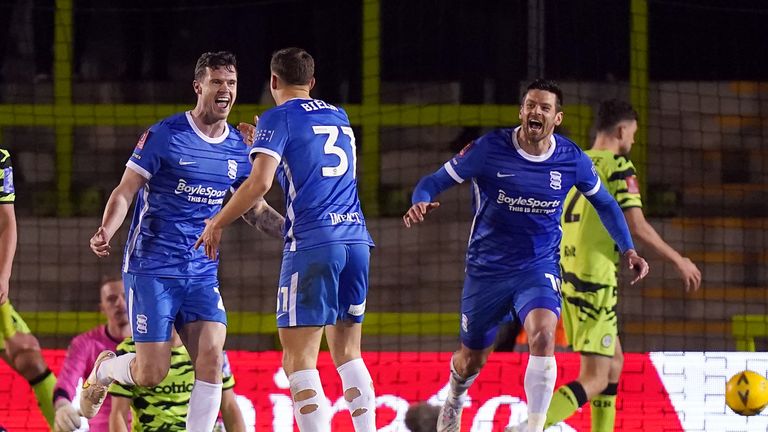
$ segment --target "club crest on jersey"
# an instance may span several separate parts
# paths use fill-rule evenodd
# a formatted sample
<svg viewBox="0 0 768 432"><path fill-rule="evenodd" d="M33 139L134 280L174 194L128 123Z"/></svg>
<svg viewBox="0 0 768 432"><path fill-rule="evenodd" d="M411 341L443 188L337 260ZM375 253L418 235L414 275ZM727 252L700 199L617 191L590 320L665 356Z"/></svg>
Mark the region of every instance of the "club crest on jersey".
<svg viewBox="0 0 768 432"><path fill-rule="evenodd" d="M148 129L141 135L136 145L136 150L142 150L145 143L150 133L150 130Z"/></svg>
<svg viewBox="0 0 768 432"><path fill-rule="evenodd" d="M237 169L238 165L236 161L231 159L227 161L228 163L228 176L229 178L234 180L237 176Z"/></svg>
<svg viewBox="0 0 768 432"><path fill-rule="evenodd" d="M560 190L562 187L561 183L562 179L561 173L557 171L550 171L550 186L551 188L556 190Z"/></svg>

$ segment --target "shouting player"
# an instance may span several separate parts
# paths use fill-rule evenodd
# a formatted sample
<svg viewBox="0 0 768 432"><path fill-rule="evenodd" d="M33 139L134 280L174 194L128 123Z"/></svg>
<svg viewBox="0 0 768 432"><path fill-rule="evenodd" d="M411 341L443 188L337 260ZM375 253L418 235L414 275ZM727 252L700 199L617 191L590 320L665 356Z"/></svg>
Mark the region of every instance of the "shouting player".
<svg viewBox="0 0 768 432"><path fill-rule="evenodd" d="M236 58L227 52L204 53L196 64L193 87L198 99L195 108L160 121L144 133L130 158L120 183L113 191L106 206L101 226L89 242L96 256L107 256L110 251L109 242L124 220L133 197L138 195L124 255L124 280L136 353L117 356L108 350L101 354L83 387L80 406L84 416L90 418L96 414L113 380L126 385L154 386L165 377L169 369L172 345L170 328L176 327L192 359L196 377L190 400L187 430L210 432L216 419L221 395L221 373L222 351L226 334L226 315L217 280L218 260L208 260L203 252L191 248L203 229L205 219L214 215L221 207L225 194L241 185L248 173L248 147L243 141L243 136L227 124L227 118L235 101L237 90ZM282 235L282 218L262 200L254 200L247 204L252 218L269 220L260 227L275 236Z"/></svg>
<svg viewBox="0 0 768 432"><path fill-rule="evenodd" d="M599 217L578 191L572 190L565 199L564 228L561 250L563 305L563 318L570 345L581 357L580 373L577 379L557 389L547 414L547 427L567 418L588 401L594 401L591 411L592 432L613 431L616 411L615 402L620 374L623 366L623 355L618 333L616 310L617 300L617 266L619 257L613 241L599 221ZM643 216L640 192L633 164L626 156L630 152L637 129L637 114L629 103L613 99L600 104L597 121L597 134L593 147L585 153L591 157L603 183L622 209L633 236L660 256L675 265L686 290L698 290L701 280L701 272L691 260L682 256L665 242Z"/></svg>
<svg viewBox="0 0 768 432"><path fill-rule="evenodd" d="M222 230L269 190L276 170L286 197L286 218L285 245L278 291L277 326L283 350L283 367L289 379L296 421L302 432L330 431L330 407L323 391L316 363L324 326L332 358L340 376L355 430L359 432L375 432L375 400L372 379L361 357L361 329L368 286L370 249L373 245L360 207L356 178L355 138L346 113L340 108L309 96L314 83L314 60L305 50L287 47L274 53L271 60L271 91L277 107L265 112L259 121L252 155L253 167L250 176L220 213L208 223L196 247L204 242L207 255L213 259L216 255Z"/></svg>
<svg viewBox="0 0 768 432"><path fill-rule="evenodd" d="M636 254L627 225L615 200L603 187L590 159L571 141L554 133L554 128L563 121L561 89L551 81L537 80L529 85L522 99L519 115L522 124L518 128L494 130L472 142L436 172L421 179L412 194L413 205L403 218L407 227L424 221L425 214L439 206L434 197L447 188L471 178L475 199L475 217L472 225L466 260L466 273L461 302L461 345L450 361L450 393L442 408L438 424L438 432L459 431L464 397L490 354L499 323L513 308L528 334L530 355L524 380L530 432L542 432L556 377L555 350L555 331L561 305L559 268L560 216L565 195L574 185L594 205L629 266L636 272L635 282L647 274L648 264Z"/></svg>

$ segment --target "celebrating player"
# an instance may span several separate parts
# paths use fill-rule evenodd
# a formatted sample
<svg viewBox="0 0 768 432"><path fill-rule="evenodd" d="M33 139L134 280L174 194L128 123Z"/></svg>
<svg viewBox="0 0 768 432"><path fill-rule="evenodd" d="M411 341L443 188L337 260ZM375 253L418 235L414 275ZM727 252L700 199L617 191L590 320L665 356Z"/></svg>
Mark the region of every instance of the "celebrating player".
<svg viewBox="0 0 768 432"><path fill-rule="evenodd" d="M48 424L53 428L54 422L54 411L52 393L57 379L50 370L42 356L39 343L22 318L11 305L8 297L11 272L17 241L17 228L14 208L15 192L11 159L8 151L0 147L0 357L13 369L28 381L33 390L40 409Z"/></svg>
<svg viewBox="0 0 768 432"><path fill-rule="evenodd" d="M193 85L197 98L195 109L161 120L143 134L127 164L122 180L112 193L106 206L101 226L89 242L96 256L107 256L110 251L109 242L124 220L133 197L139 193L126 247L123 270L133 337L136 342L136 352L115 357L114 353L105 350L96 361L93 371L84 384L80 406L84 416L90 418L96 414L113 379L122 384L152 387L161 381L169 370L172 345L171 328L176 326L192 359L196 378L190 401L187 430L210 432L215 422L221 396L221 373L222 351L226 333L226 315L217 280L218 260L210 260L192 246L204 227L204 220L220 209L227 190L236 189L246 178L248 171L248 147L239 133L227 124L227 118L235 101L237 90L236 58L229 52L204 53L196 64ZM253 200L247 205L251 218L271 221L260 227L275 236L281 236L282 220L263 200Z"/></svg>
<svg viewBox="0 0 768 432"><path fill-rule="evenodd" d="M623 355L619 339L616 313L618 256L614 242L599 221L598 215L586 202L578 191L572 189L566 198L561 249L563 317L569 343L581 357L580 375L576 380L560 387L555 392L547 414L546 427L571 416L577 409L588 401L594 401L591 412L592 432L613 431L616 411L615 402L620 374L623 366ZM702 274L691 260L682 256L666 243L646 220L643 214L639 187L632 162L626 158L632 147L637 126L637 114L629 103L613 99L600 104L597 121L597 135L593 147L585 153L593 160L602 182L622 209L632 234L646 246L674 265L683 281L686 291L699 289Z"/></svg>
<svg viewBox="0 0 768 432"><path fill-rule="evenodd" d="M112 404L112 410L109 416L110 432L144 431L161 430L167 432L185 431L185 422L188 412L190 397L190 388L194 386L195 376L188 351L183 345L177 333L174 330L172 339L173 345L171 352L171 368L163 381L151 388L114 383L109 388ZM220 406L225 430L229 432L245 432L245 424L233 390L235 383L226 353L224 353L222 368L222 397ZM135 353L136 343L130 338L122 342L117 348L117 354Z"/></svg>
<svg viewBox="0 0 768 432"><path fill-rule="evenodd" d="M330 431L330 407L323 391L316 363L324 326L333 361L338 369L355 430L359 432L375 431L375 401L372 380L360 353L361 328L367 295L370 249L373 245L360 208L356 179L355 138L346 113L340 108L309 96L314 83L314 60L305 50L287 47L274 53L271 60L271 91L277 107L265 112L259 121L252 155L253 167L249 177L220 213L210 221L196 246L204 243L207 256L215 258L223 229L265 194L271 186L276 168L286 198L287 214L284 252L278 291L277 325L283 352L283 367L289 379L297 424L302 432Z"/></svg>
<svg viewBox="0 0 768 432"><path fill-rule="evenodd" d="M453 356L450 365L450 393L441 410L438 426L440 432L459 431L464 398L490 353L499 322L514 308L528 335L530 355L524 381L528 407L529 432L541 432L543 428L556 377L555 348L555 331L561 305L559 268L560 216L566 194L574 184L595 207L630 268L636 272L635 282L647 274L648 264L636 254L627 225L615 200L603 187L590 159L571 141L552 132L563 120L561 89L551 81L537 80L529 85L522 99L519 115L522 124L518 128L494 130L472 142L436 172L421 179L412 194L413 205L403 217L406 228L424 221L426 214L440 206L434 199L439 193L449 187L471 178L475 199L475 217L471 231L467 254L466 273L461 302L461 347Z"/></svg>
<svg viewBox="0 0 768 432"><path fill-rule="evenodd" d="M71 403L78 381L89 376L95 360L103 350L114 350L120 342L131 334L127 311L124 286L122 280L108 277L103 279L100 289L100 300L99 307L107 320L107 324L99 326L75 337L71 342L54 390L53 397L56 413L56 431L61 432L68 432L76 430L81 426L80 415ZM101 409L98 415L90 420L88 424L90 432L109 432L109 400L105 407Z"/></svg>

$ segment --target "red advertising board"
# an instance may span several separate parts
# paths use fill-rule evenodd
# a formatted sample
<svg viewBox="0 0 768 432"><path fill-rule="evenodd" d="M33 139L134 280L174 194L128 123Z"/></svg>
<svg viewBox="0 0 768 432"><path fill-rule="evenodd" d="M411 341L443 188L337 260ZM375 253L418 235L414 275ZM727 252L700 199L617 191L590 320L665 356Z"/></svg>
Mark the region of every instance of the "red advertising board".
<svg viewBox="0 0 768 432"><path fill-rule="evenodd" d="M408 405L423 401L438 401L441 391L447 385L449 353L409 352L368 352L363 355L375 382L377 398L377 425L380 431L407 431L403 421ZM297 430L293 424L291 401L286 378L280 367L281 352L229 351L229 356L237 384L235 390L242 400L250 431L286 431ZM464 411L462 430L473 432L502 431L504 427L525 417L526 410L523 382L528 354L514 353L494 353L469 393L469 402ZM616 430L627 431L659 430L683 431L680 422L656 370L647 354L626 354L625 367L619 390ZM30 387L3 363L0 367L0 424L10 431L47 431L46 427L38 411ZM333 432L352 431L350 417L344 405L340 380L328 354L323 352L318 364L325 391L336 411L333 420ZM570 353L557 354L558 372L558 385L574 379L578 373L578 356ZM569 420L560 430L589 431L590 425L588 405ZM45 350L45 356L54 372L58 370L65 353L60 350Z"/></svg>

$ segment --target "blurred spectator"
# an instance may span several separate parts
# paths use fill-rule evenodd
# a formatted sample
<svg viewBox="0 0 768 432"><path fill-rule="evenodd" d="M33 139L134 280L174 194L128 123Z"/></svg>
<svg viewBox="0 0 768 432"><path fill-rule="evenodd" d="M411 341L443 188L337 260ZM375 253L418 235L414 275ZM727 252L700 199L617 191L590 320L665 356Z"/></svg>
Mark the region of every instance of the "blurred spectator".
<svg viewBox="0 0 768 432"><path fill-rule="evenodd" d="M423 401L422 403L411 405L406 412L405 417L405 426L412 432L435 432L436 430L440 407L431 405Z"/></svg>

